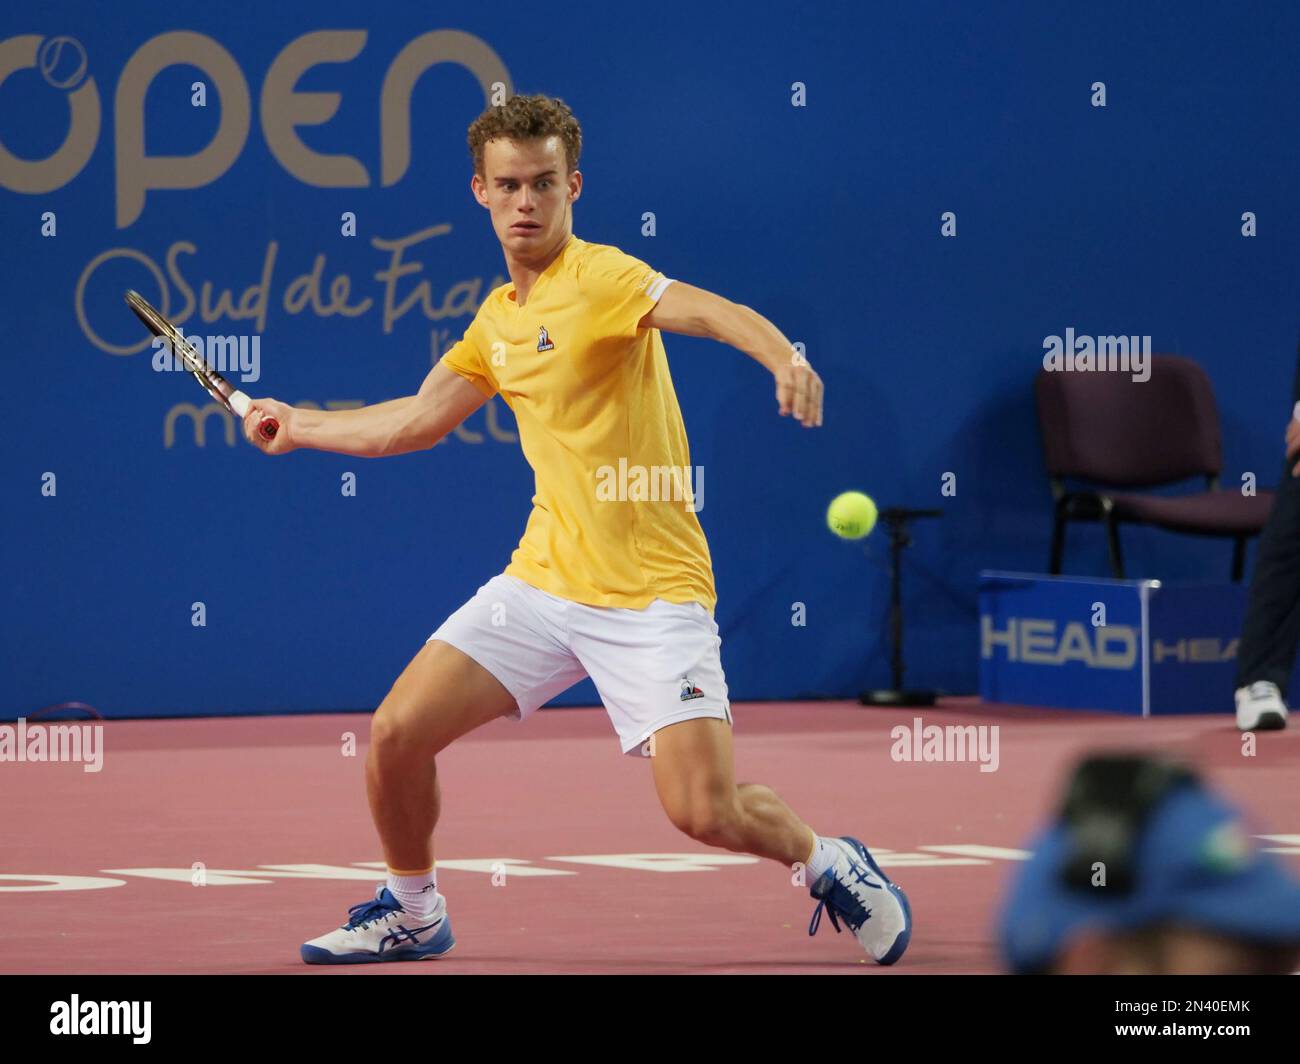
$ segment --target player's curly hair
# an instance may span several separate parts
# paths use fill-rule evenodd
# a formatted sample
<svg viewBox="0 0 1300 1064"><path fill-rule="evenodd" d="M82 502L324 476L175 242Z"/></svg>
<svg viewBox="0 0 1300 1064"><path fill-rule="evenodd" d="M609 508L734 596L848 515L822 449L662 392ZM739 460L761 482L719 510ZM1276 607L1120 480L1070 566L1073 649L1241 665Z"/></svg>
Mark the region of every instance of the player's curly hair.
<svg viewBox="0 0 1300 1064"><path fill-rule="evenodd" d="M541 95L517 95L508 99L503 105L490 107L470 125L467 139L475 173L484 178L484 153L486 144L491 140L501 138L517 141L528 140L558 135L564 145L569 174L577 169L582 145L582 135L579 123L563 100Z"/></svg>

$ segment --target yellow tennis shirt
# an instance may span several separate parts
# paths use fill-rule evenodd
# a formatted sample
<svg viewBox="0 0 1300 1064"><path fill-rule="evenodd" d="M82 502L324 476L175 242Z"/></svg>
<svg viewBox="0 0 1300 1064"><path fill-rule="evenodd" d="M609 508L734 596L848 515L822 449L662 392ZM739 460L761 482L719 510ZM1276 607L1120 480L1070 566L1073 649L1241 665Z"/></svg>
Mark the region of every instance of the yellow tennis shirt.
<svg viewBox="0 0 1300 1064"><path fill-rule="evenodd" d="M695 510L704 503L702 474L691 467L686 434L659 330L637 327L670 282L645 263L611 246L588 243L572 235L557 257L538 278L521 308L513 283L492 290L462 338L441 358L444 365L474 383L485 396L500 394L516 416L522 450L535 475L534 505L522 538L505 572L554 595L589 605L641 609L657 598L672 602L701 602L711 613L716 601L710 553Z"/></svg>

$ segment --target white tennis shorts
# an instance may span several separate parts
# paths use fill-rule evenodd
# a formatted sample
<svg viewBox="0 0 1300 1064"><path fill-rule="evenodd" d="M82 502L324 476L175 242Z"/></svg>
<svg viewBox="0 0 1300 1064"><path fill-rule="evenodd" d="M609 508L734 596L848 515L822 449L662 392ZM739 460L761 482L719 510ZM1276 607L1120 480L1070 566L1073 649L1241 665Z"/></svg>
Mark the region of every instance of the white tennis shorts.
<svg viewBox="0 0 1300 1064"><path fill-rule="evenodd" d="M428 638L449 643L489 671L513 696L519 708L512 718L522 721L555 696L590 675L617 732L624 754L646 755L649 737L663 726L704 716L732 722L720 654L721 641L714 618L701 603L672 603L657 599L641 610L583 605L551 594L502 573L492 578Z"/></svg>

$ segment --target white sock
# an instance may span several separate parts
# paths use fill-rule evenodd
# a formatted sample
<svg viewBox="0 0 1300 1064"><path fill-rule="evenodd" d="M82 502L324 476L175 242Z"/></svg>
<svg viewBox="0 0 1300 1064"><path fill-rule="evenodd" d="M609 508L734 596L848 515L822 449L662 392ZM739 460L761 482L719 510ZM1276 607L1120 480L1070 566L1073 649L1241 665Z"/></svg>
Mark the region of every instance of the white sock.
<svg viewBox="0 0 1300 1064"><path fill-rule="evenodd" d="M390 869L387 878L387 887L405 911L417 916L429 916L436 910L439 900L436 884L435 869L430 869L427 873L397 874Z"/></svg>
<svg viewBox="0 0 1300 1064"><path fill-rule="evenodd" d="M808 885L810 885L822 876L826 871L830 869L841 854L840 848L821 836L817 836L813 851L806 864Z"/></svg>

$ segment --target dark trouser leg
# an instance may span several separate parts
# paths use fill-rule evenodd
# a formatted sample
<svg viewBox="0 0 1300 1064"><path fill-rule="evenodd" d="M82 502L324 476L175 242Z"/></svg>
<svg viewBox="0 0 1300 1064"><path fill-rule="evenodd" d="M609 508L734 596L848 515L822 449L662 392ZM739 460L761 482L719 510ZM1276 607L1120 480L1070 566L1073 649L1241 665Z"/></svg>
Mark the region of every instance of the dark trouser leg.
<svg viewBox="0 0 1300 1064"><path fill-rule="evenodd" d="M1264 680L1274 682L1285 695L1300 641L1300 478L1292 477L1289 462L1284 467L1273 510L1261 536L1257 563L1249 589L1244 627L1239 649L1237 687Z"/></svg>

